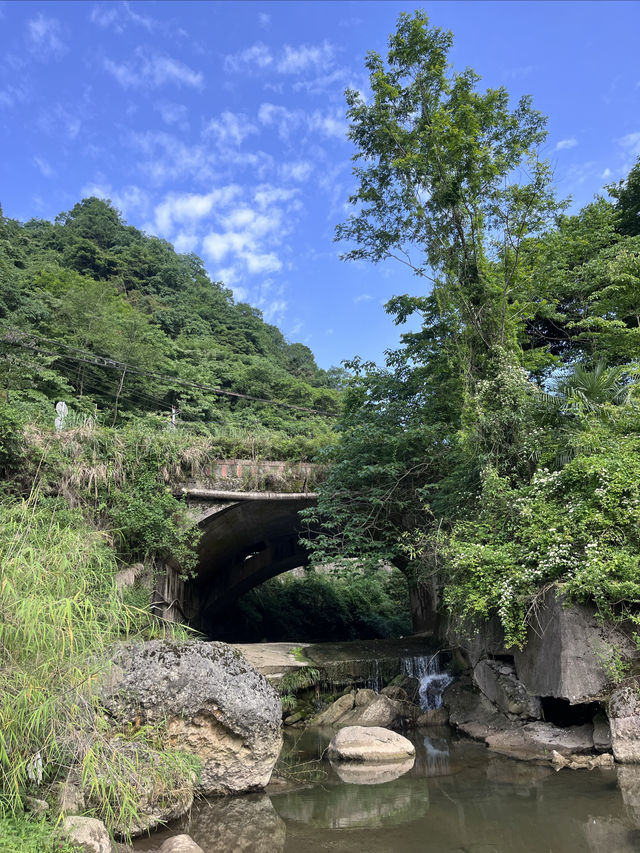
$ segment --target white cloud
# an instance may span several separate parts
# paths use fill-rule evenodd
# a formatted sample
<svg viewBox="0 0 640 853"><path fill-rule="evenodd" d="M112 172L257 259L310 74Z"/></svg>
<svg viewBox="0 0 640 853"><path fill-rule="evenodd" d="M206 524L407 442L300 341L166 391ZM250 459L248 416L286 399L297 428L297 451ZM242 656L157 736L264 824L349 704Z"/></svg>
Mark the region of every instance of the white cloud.
<svg viewBox="0 0 640 853"><path fill-rule="evenodd" d="M36 156L34 158L34 162L44 177L52 177L54 174L54 170L48 162L43 158Z"/></svg>
<svg viewBox="0 0 640 853"><path fill-rule="evenodd" d="M61 26L58 20L44 15L41 13L28 21L28 32L32 53L40 59L59 58L67 52L67 47L62 38Z"/></svg>
<svg viewBox="0 0 640 853"><path fill-rule="evenodd" d="M252 274L263 273L269 273L278 272L282 267L282 263L274 253L256 253L249 251L244 253L243 260L246 262L248 271ZM286 307L286 303L282 303L282 309Z"/></svg>
<svg viewBox="0 0 640 853"><path fill-rule="evenodd" d="M123 88L156 88L168 83L200 89L204 82L203 74L194 70L180 61L165 55L149 55L138 49L132 62L118 63L106 58L103 64L106 71L112 75Z"/></svg>
<svg viewBox="0 0 640 853"><path fill-rule="evenodd" d="M619 142L621 146L633 155L640 155L640 132L632 132L620 138Z"/></svg>
<svg viewBox="0 0 640 853"><path fill-rule="evenodd" d="M259 25L264 29L268 29L271 21L271 16L266 13L260 13L258 17Z"/></svg>
<svg viewBox="0 0 640 853"><path fill-rule="evenodd" d="M370 301L374 299L373 295L366 293L356 296L353 301L357 304Z"/></svg>
<svg viewBox="0 0 640 853"><path fill-rule="evenodd" d="M323 136L345 139L348 127L345 116L344 109L340 107L324 112L317 110L311 113L307 113L302 110L290 110L285 107L266 102L260 105L258 112L258 120L265 126L276 126L280 138L287 140L294 131L302 127L313 132L318 132Z"/></svg>
<svg viewBox="0 0 640 853"><path fill-rule="evenodd" d="M134 23L141 26L150 32L159 25L153 18L134 11L128 2L123 2L116 5L111 5L107 6L102 4L95 5L92 9L90 16L90 21L104 29L110 28L119 33L123 32L128 23Z"/></svg>
<svg viewBox="0 0 640 853"><path fill-rule="evenodd" d="M608 168L605 168L601 175L602 180L607 180L611 178L612 177L612 173L611 169L607 167Z"/></svg>
<svg viewBox="0 0 640 853"><path fill-rule="evenodd" d="M268 47L263 42L258 42L252 46L235 54L227 55L224 61L224 70L230 72L238 72L244 70L251 70L252 68L265 69L272 65L273 61L273 57Z"/></svg>
<svg viewBox="0 0 640 853"><path fill-rule="evenodd" d="M215 207L224 207L237 198L241 190L236 184L230 184L216 189L206 194L187 194L169 193L160 204L155 207L154 214L156 226L161 233L166 235L170 234L175 224L194 223L208 216Z"/></svg>
<svg viewBox="0 0 640 853"><path fill-rule="evenodd" d="M325 42L321 45L317 46L303 45L296 47L285 45L283 53L277 62L276 69L279 73L288 74L298 74L310 68L319 69L325 69L333 63L334 50L329 43Z"/></svg>
<svg viewBox="0 0 640 853"><path fill-rule="evenodd" d="M575 137L571 137L560 140L555 146L555 150L564 150L573 148L578 145L578 141Z"/></svg>
<svg viewBox="0 0 640 853"><path fill-rule="evenodd" d="M195 251L199 242L199 238L196 234L183 232L179 232L172 240L175 250L179 253L190 253Z"/></svg>
<svg viewBox="0 0 640 853"><path fill-rule="evenodd" d="M221 146L232 144L238 146L250 135L258 132L258 128L251 122L245 114L239 113L233 113L229 111L224 111L219 118L211 119L204 129L204 134L215 138L217 144Z"/></svg>
<svg viewBox="0 0 640 853"><path fill-rule="evenodd" d="M307 161L296 161L281 165L280 170L282 177L285 181L305 182L309 178L313 170L312 164Z"/></svg>

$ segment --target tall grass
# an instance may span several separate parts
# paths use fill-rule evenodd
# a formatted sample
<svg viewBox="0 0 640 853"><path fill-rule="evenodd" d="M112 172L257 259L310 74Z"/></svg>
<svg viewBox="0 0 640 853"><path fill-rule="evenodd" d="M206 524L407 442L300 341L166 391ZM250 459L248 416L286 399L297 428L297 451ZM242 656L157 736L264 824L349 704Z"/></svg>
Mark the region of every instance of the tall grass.
<svg viewBox="0 0 640 853"><path fill-rule="evenodd" d="M105 535L89 528L78 511L71 510L62 499L43 498L35 494L27 500L0 503L0 817L20 815L25 795L73 772L92 791L104 791L104 814L100 800L94 810L122 831L137 821L136 785L129 768L125 774L109 764L109 747L114 735L96 712L95 689L105 675L113 642L152 625L148 613L123 605L115 586L116 560ZM163 778L163 755L160 749L155 760L158 777ZM176 755L167 752L165 763L175 771ZM155 749L158 745L158 732L149 736ZM139 730L134 737L139 744L145 736Z"/></svg>

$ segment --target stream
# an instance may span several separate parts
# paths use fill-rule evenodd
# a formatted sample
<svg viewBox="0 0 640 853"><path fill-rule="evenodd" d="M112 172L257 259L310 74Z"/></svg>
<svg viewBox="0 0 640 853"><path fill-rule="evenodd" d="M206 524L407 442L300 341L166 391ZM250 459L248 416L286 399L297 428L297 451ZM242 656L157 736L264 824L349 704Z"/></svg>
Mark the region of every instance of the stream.
<svg viewBox="0 0 640 853"><path fill-rule="evenodd" d="M379 784L347 783L322 755L333 730L311 729L300 732L286 732L281 764L309 781L282 791L197 802L188 818L134 845L136 851L157 850L163 839L179 832L188 832L206 853L319 853L326 850L353 853L542 853L631 853L640 849L640 768L586 771L554 770L549 767L516 761L489 752L484 745L454 736L448 727L421 730L409 735L416 748L416 763L405 775ZM619 780L624 771L634 770L637 777Z"/></svg>
<svg viewBox="0 0 640 853"><path fill-rule="evenodd" d="M347 853L630 853L640 851L640 765L618 765L612 769L555 771L550 765L514 760L489 751L485 745L460 735L446 725L404 732L416 748L415 762L383 769L378 765L331 765L325 751L336 730L330 728L284 729L284 745L273 775L277 780L264 793L197 801L190 815L132 846L135 851L157 851L164 839L185 831L208 853L318 853L332 850ZM399 662L402 673L420 681L419 701L424 710L440 707L443 689L452 681L438 654L425 657L403 647ZM380 661L364 659L349 662L372 687L379 687ZM392 645L393 654L398 654L397 643Z"/></svg>

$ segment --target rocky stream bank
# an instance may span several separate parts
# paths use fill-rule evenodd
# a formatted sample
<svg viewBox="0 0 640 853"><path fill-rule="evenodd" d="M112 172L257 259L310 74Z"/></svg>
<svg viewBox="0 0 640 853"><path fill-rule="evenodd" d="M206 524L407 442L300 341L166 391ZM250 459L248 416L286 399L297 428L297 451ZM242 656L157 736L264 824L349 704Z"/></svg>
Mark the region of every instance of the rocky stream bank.
<svg viewBox="0 0 640 853"><path fill-rule="evenodd" d="M286 790L300 781L285 763L274 769L282 743L282 730L326 731L332 766L343 783L375 785L401 776L414 766L411 744L402 754L392 732L431 731L448 724L463 735L484 742L491 752L549 769L618 768L618 782L640 828L640 684L636 652L618 626L602 624L588 606L566 608L554 595L549 595L539 610L538 630L533 630L525 651L505 649L493 623L470 636L449 627L438 644L433 638L420 637L384 642L306 646L271 644L235 648L222 643L154 641L122 648L101 693L101 708L111 733L113 746L138 767L139 816L131 834L142 835L187 813L196 797L224 797L230 809L237 800L227 796L265 790ZM95 792L83 789L81 774L72 772L61 791L60 810L65 814L68 833L86 853L110 853L115 849L101 823L82 814L97 807ZM159 784L153 773L155 754L122 734L148 724L164 725L170 745L195 758L193 768L168 784ZM197 853L202 849L183 833L157 842L160 853ZM608 663L613 649L626 660L625 678L616 680ZM384 749L400 752L384 759Z"/></svg>

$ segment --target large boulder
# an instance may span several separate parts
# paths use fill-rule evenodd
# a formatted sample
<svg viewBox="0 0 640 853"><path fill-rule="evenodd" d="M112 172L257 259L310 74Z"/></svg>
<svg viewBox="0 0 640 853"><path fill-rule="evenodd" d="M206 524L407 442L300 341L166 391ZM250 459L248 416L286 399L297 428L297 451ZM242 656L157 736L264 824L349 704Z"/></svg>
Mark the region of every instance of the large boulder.
<svg viewBox="0 0 640 853"><path fill-rule="evenodd" d="M281 747L281 702L274 688L250 666L240 652L223 643L194 641L179 643L167 640L154 640L149 642L124 646L116 657L109 682L102 690L101 702L113 721L119 725L166 724L170 746L197 755L202 764L199 792L209 795L236 793L260 789L267 784Z"/></svg>
<svg viewBox="0 0 640 853"><path fill-rule="evenodd" d="M611 739L613 751L616 761L623 763L640 763L640 684L636 683L618 689L613 692L609 701L608 712L611 734Z"/></svg>
<svg viewBox="0 0 640 853"><path fill-rule="evenodd" d="M577 753L587 753L593 751L593 728L591 724L561 728L549 723L535 722L487 735L484 740L492 751L523 760L552 760L554 751L561 756L572 756Z"/></svg>
<svg viewBox="0 0 640 853"><path fill-rule="evenodd" d="M373 698L367 697L358 705L358 695L363 691L358 691L356 698L356 707L339 718L334 725L341 727L350 726L369 727L387 727L396 725L400 722L409 719L407 707L410 703L404 703L391 699L386 696L373 694Z"/></svg>
<svg viewBox="0 0 640 853"><path fill-rule="evenodd" d="M594 605L572 604L566 607L563 598L551 589L544 596L536 612L535 622L528 628L526 644L523 650L512 649L518 677L531 695L568 699L571 705L604 699L611 688L606 661L621 652L624 658L634 655L634 650L628 638L613 625L598 620Z"/></svg>
<svg viewBox="0 0 640 853"><path fill-rule="evenodd" d="M405 761L415 756L415 749L413 745L408 739L397 733L381 727L350 726L341 729L333 738L328 747L327 753L330 760L337 762L343 761L388 763Z"/></svg>
<svg viewBox="0 0 640 853"><path fill-rule="evenodd" d="M473 679L483 694L504 713L518 716L529 719L542 719L542 706L538 696L530 696L521 681L516 676L515 668L512 664L497 660L481 660L475 665L473 673Z"/></svg>

